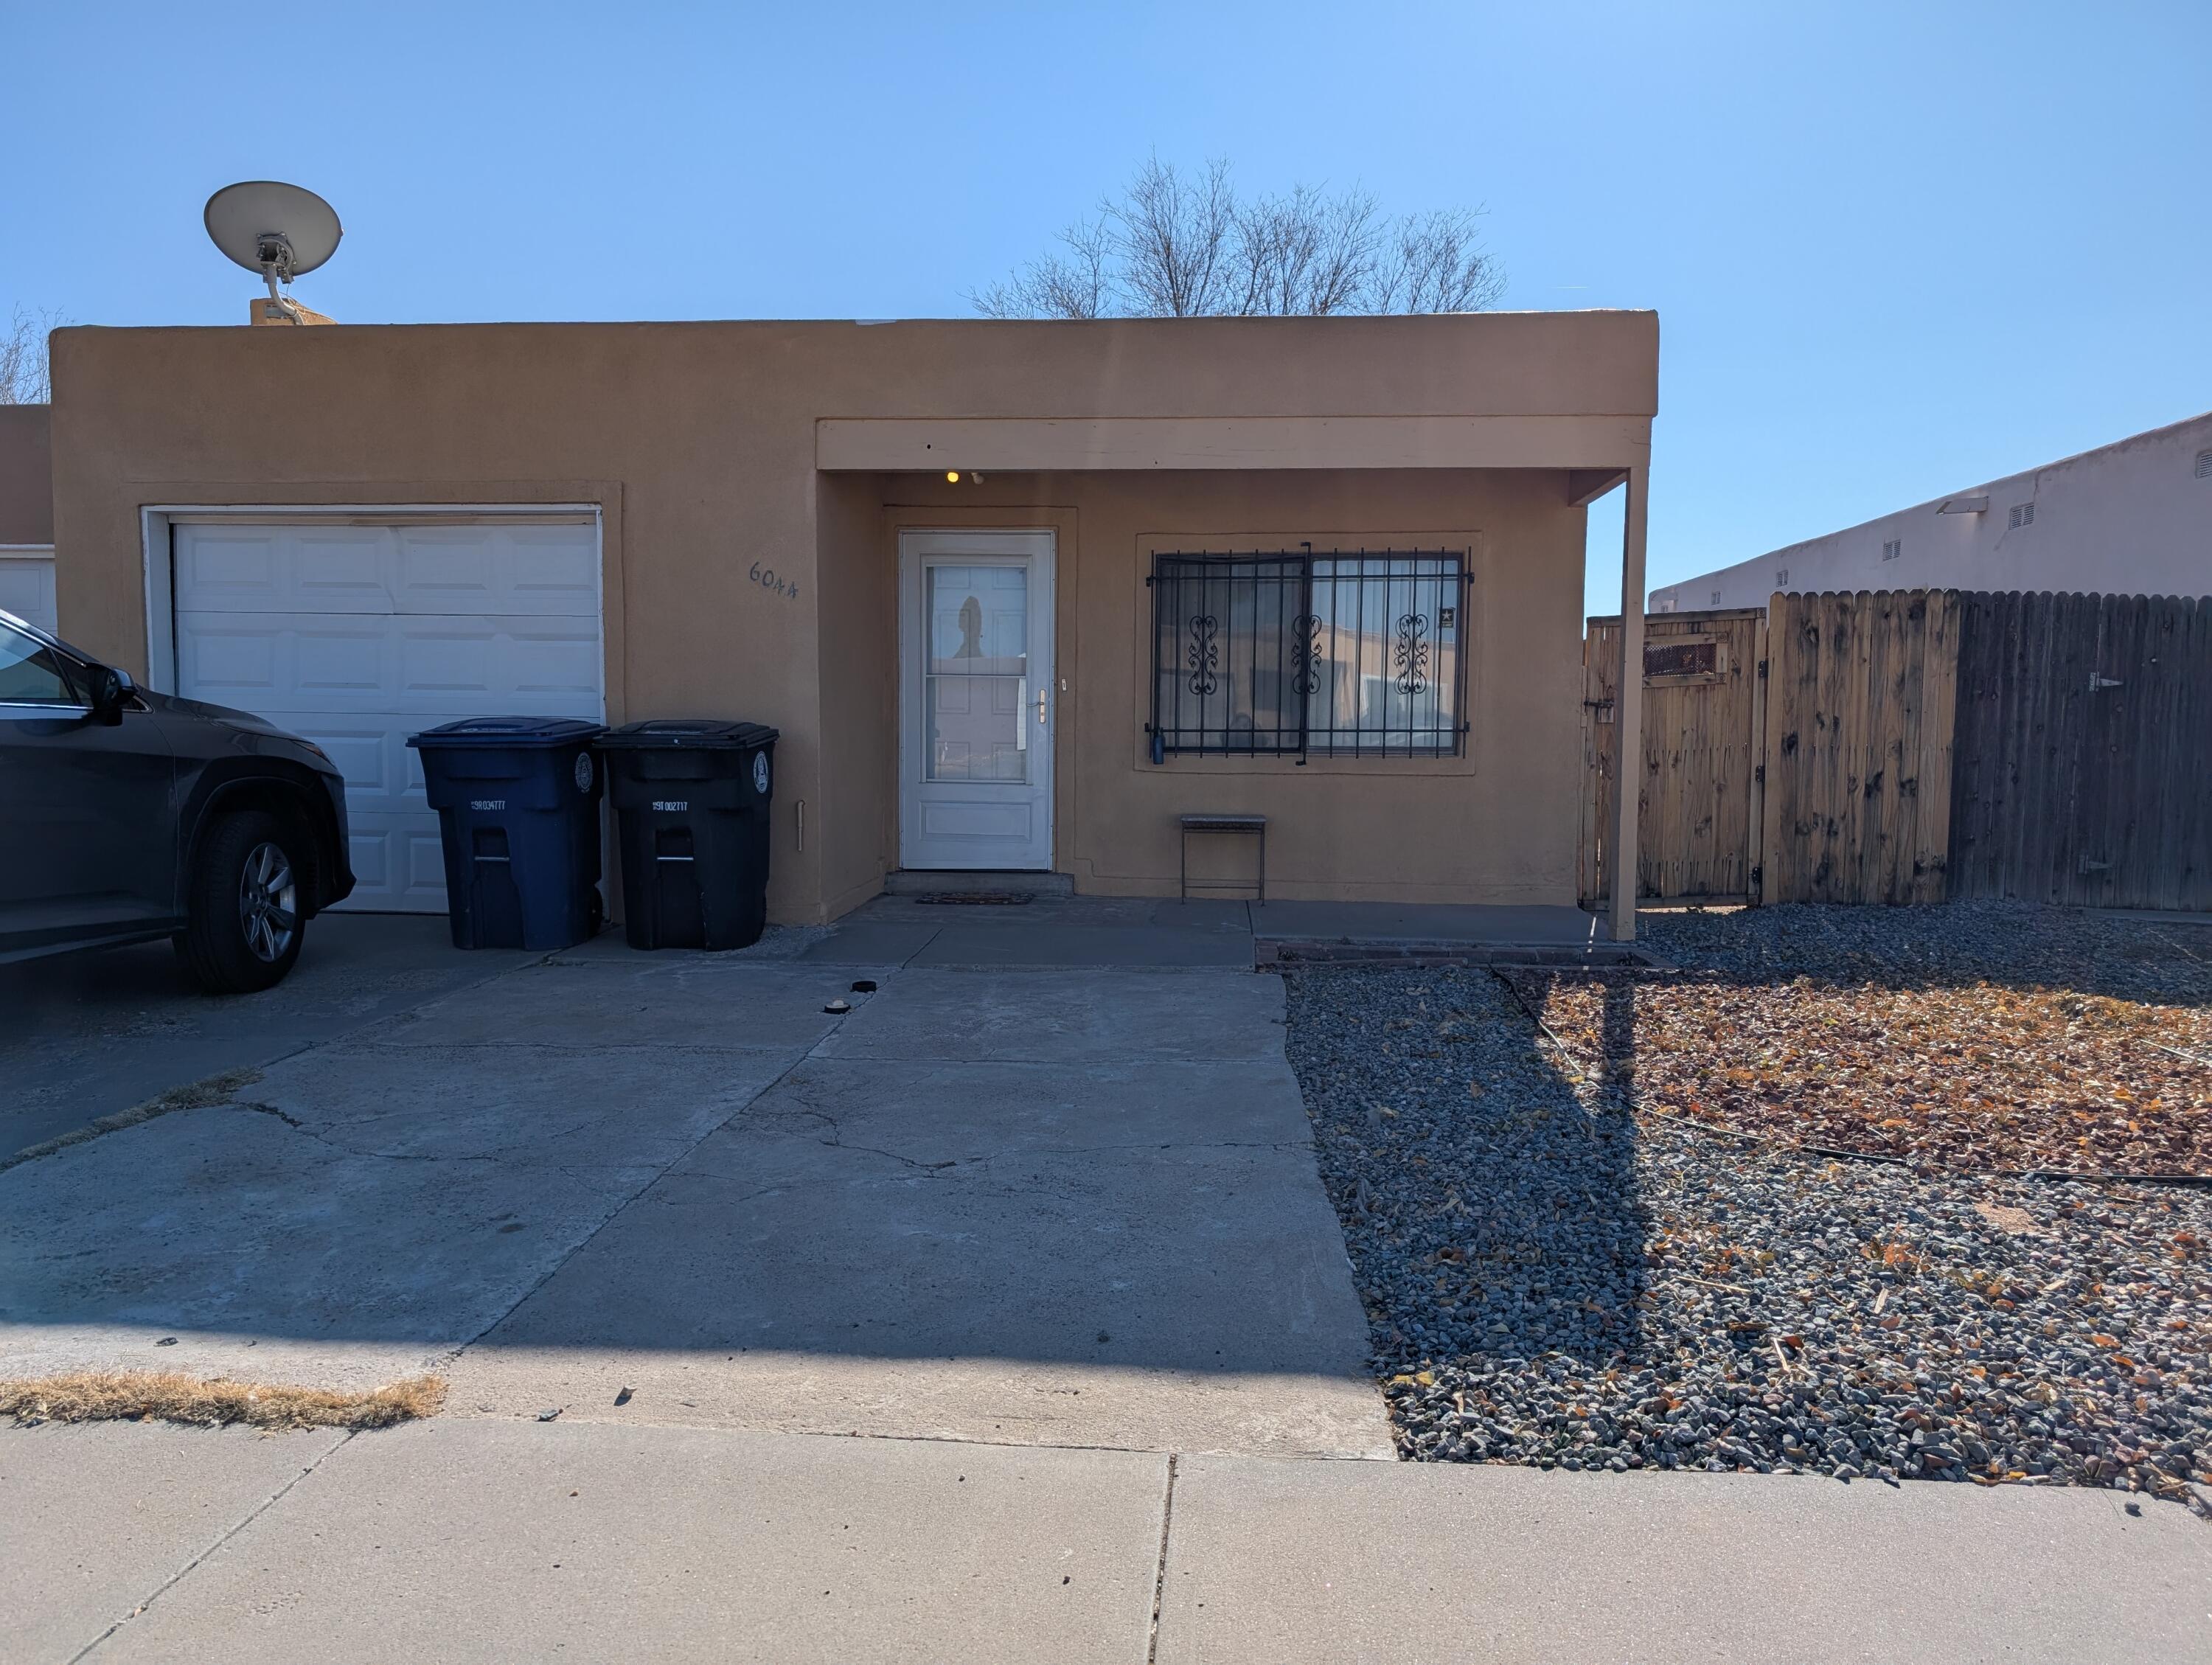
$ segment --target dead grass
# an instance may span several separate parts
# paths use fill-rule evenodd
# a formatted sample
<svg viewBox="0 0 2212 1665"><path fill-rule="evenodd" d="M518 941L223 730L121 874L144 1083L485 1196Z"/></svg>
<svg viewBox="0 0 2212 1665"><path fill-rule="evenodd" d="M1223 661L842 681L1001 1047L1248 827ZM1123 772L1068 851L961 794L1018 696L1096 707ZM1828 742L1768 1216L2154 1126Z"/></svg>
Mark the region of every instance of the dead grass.
<svg viewBox="0 0 2212 1665"><path fill-rule="evenodd" d="M213 1108L234 1102L240 1091L263 1079L258 1069L244 1068L224 1072L167 1091L141 1103L98 1119L72 1131L0 1158L0 1171L175 1111Z"/></svg>
<svg viewBox="0 0 2212 1665"><path fill-rule="evenodd" d="M434 1415L443 1407L446 1382L431 1375L410 1378L362 1393L199 1378L179 1372L88 1371L0 1383L0 1414L27 1421L80 1422L121 1419L155 1419L195 1426L245 1425L268 1430L322 1428L376 1429Z"/></svg>

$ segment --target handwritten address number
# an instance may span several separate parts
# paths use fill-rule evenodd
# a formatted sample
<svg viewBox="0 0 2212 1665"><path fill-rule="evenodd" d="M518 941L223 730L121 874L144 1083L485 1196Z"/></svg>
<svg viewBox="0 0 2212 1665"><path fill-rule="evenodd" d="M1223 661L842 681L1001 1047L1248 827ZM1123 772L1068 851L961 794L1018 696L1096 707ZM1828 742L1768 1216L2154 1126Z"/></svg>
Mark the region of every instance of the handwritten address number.
<svg viewBox="0 0 2212 1665"><path fill-rule="evenodd" d="M773 568L755 562L750 569L750 580L777 595L794 599L799 597L799 588L798 581L779 577Z"/></svg>

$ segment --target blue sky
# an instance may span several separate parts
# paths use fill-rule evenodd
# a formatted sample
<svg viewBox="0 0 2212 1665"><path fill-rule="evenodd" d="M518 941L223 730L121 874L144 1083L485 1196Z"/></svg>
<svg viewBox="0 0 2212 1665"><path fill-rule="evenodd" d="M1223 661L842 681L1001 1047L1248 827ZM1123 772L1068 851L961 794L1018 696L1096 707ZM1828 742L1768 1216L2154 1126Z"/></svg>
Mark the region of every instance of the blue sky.
<svg viewBox="0 0 2212 1665"><path fill-rule="evenodd" d="M348 321L964 314L964 293L1017 264L1152 149L1172 160L1229 155L1249 186L1362 182L1397 209L1482 204L1513 308L1656 307L1664 336L1650 553L1655 585L2212 407L2212 18L2204 2L2044 3L1256 4L624 6L58 5L0 0L9 60L10 165L0 173L0 307L56 308L86 324L234 323L253 285L205 244L198 216L208 191L238 177L295 179L338 205L348 240L301 297ZM1618 593L1595 560L1593 608Z"/></svg>

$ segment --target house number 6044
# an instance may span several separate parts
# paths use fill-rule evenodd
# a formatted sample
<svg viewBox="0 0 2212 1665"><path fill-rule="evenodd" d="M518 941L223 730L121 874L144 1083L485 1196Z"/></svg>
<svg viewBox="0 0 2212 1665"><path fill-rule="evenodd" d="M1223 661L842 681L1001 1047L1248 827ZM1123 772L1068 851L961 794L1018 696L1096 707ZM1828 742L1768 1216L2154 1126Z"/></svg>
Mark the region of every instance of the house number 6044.
<svg viewBox="0 0 2212 1665"><path fill-rule="evenodd" d="M780 577L772 568L768 568L758 562L754 562L750 570L750 580L774 593L790 599L797 599L799 592L797 581Z"/></svg>

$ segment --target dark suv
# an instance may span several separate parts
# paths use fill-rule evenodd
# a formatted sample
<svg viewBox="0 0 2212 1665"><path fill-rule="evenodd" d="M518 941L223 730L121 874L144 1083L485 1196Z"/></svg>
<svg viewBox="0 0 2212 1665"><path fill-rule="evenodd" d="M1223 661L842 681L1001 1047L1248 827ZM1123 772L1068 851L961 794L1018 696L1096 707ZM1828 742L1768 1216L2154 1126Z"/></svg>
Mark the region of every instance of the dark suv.
<svg viewBox="0 0 2212 1665"><path fill-rule="evenodd" d="M266 988L282 979L297 959L307 921L352 891L343 776L319 748L246 713L137 690L126 672L102 665L9 614L0 611L0 963L82 948L172 937L186 970L204 987L224 994Z"/></svg>

